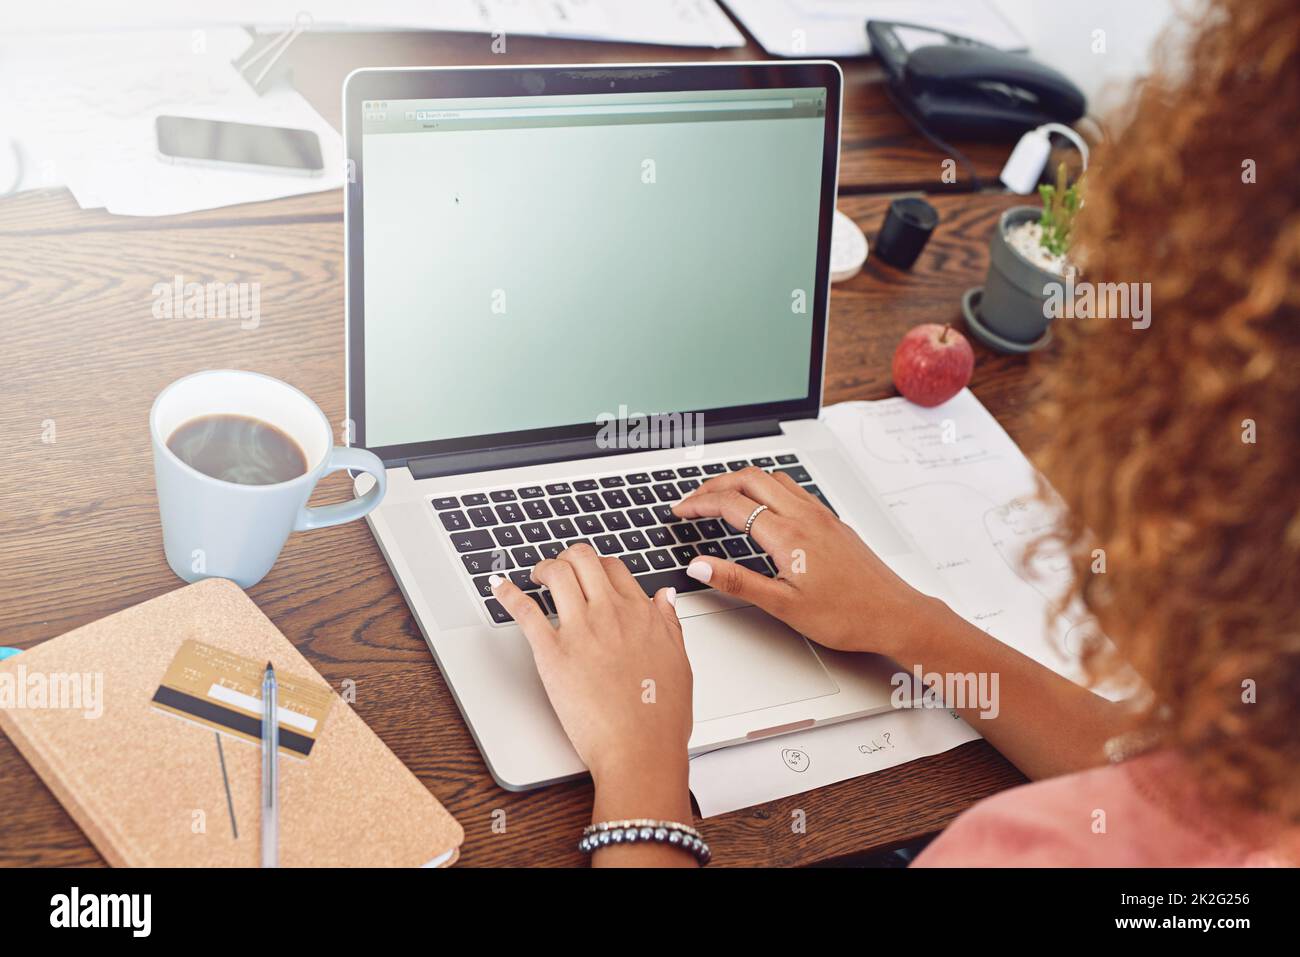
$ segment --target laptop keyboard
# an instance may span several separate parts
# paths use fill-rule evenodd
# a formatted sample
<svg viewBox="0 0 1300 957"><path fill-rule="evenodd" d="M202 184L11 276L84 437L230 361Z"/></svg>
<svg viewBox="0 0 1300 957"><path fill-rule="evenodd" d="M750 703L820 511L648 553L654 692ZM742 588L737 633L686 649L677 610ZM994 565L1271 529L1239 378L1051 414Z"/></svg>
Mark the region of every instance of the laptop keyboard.
<svg viewBox="0 0 1300 957"><path fill-rule="evenodd" d="M551 617L557 613L549 591L530 580L531 568L543 559L557 557L564 549L581 541L591 545L600 555L619 558L648 596L669 585L682 594L708 588L686 575L685 568L699 553L732 561L771 578L777 567L756 541L720 518L684 520L673 514L670 507L707 478L751 466L784 473L835 511L794 453L685 465L649 471L620 473L556 483L474 491L429 500L492 622L501 626L514 620L492 594L488 579L494 574L507 576Z"/></svg>

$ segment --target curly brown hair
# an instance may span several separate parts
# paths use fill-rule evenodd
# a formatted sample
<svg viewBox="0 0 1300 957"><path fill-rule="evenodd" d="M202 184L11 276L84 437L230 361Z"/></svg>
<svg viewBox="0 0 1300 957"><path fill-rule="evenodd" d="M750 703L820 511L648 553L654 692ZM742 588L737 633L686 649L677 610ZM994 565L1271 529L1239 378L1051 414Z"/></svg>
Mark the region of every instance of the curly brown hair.
<svg viewBox="0 0 1300 957"><path fill-rule="evenodd" d="M1057 347L1041 358L1045 399L1039 423L1051 439L1038 463L1071 512L1052 538L1066 547L1074 568L1072 599L1081 600L1116 649L1092 646L1084 654L1094 680L1128 662L1145 678L1154 696L1141 717L1147 730L1186 759L1203 798L1215 805L1257 811L1286 826L1300 821L1300 366L1300 196L1296 132L1300 127L1300 5L1291 0L1212 0L1186 43L1166 46L1154 76L1142 83L1116 137L1098 152L1073 237L1073 258L1091 283L1150 283L1149 329L1121 317L1056 320ZM1097 554L1104 554L1105 574L1093 571Z"/></svg>

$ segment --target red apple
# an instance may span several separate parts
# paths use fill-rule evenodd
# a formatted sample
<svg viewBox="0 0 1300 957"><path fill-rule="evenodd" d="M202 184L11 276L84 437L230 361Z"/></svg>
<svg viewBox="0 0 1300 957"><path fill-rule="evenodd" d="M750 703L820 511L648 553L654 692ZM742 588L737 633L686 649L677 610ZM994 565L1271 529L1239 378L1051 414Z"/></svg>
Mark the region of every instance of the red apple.
<svg viewBox="0 0 1300 957"><path fill-rule="evenodd" d="M949 326L930 323L914 327L902 338L893 357L892 372L894 383L901 394L910 401L925 407L937 406L949 400L970 382L974 364L973 351L967 339Z"/></svg>

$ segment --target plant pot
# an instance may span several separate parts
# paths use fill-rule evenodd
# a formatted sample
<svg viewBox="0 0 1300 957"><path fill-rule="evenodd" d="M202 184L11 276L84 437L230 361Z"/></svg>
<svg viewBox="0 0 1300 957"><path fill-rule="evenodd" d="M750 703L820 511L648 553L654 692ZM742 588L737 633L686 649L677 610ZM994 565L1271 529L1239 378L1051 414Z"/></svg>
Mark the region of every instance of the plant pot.
<svg viewBox="0 0 1300 957"><path fill-rule="evenodd" d="M1007 236L1009 230L1024 222L1039 220L1042 210L1036 207L1020 205L1004 212L990 241L990 264L984 287L968 291L963 301L963 310L969 327L977 339L997 351L1011 353L1029 352L1042 347L1050 340L1050 320L1047 315L1045 286L1064 283L1064 276L1043 269L1025 258L1010 245Z"/></svg>

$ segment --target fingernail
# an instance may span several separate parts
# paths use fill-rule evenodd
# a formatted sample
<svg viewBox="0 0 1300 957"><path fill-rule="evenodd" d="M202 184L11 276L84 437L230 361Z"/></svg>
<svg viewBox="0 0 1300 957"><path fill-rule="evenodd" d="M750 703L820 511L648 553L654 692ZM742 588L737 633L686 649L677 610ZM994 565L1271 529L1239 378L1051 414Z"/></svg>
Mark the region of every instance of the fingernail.
<svg viewBox="0 0 1300 957"><path fill-rule="evenodd" d="M705 583L709 581L712 575L712 568L709 563L701 561L694 561L687 566L686 574L693 579Z"/></svg>
<svg viewBox="0 0 1300 957"><path fill-rule="evenodd" d="M675 607L677 594L676 589L670 586L667 589L665 593L665 598L669 604Z"/></svg>
<svg viewBox="0 0 1300 957"><path fill-rule="evenodd" d="M500 585L504 583L504 577L494 574L489 577L489 584L492 589L496 589Z"/></svg>

